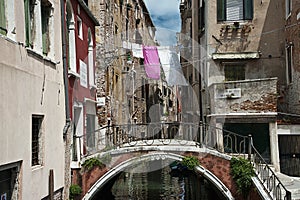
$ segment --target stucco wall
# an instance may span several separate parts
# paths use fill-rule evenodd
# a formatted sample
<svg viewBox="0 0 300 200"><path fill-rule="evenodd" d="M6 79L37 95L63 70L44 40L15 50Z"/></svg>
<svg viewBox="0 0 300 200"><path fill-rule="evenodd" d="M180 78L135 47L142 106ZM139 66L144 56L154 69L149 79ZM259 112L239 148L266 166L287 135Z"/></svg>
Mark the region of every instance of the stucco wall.
<svg viewBox="0 0 300 200"><path fill-rule="evenodd" d="M51 46L53 52L48 59L40 54L27 49L22 45L25 44L24 25L24 8L23 1L15 1L16 33L15 38L8 38L0 36L0 44L1 48L0 59L0 96L2 97L0 105L1 110L0 121L0 125L1 131L0 135L1 141L0 150L1 154L0 159L0 166L9 163L20 161L21 163L19 190L19 199L41 199L48 195L48 182L50 169L54 169L54 191L64 187L64 144L62 131L65 123L65 109L63 79L63 73L61 53L60 9L58 0L52 0L51 2L54 9L53 27L52 38L55 42L55 45ZM31 167L31 120L32 114L39 114L44 115L42 157L42 166ZM36 52L41 52L37 48Z"/></svg>

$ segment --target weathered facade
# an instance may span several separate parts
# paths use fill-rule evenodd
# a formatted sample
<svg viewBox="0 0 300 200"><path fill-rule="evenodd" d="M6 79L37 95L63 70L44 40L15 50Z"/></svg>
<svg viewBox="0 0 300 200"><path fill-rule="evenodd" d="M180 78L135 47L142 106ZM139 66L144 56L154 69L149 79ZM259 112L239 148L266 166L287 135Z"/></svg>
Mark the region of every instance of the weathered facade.
<svg viewBox="0 0 300 200"><path fill-rule="evenodd" d="M286 63L285 67L286 73L286 85L280 95L279 100L281 107L278 119L278 131L280 154L280 162L281 172L293 176L300 176L300 153L299 155L300 150L297 144L299 143L300 135L300 78L299 80L300 74L300 35L299 37L300 29L300 1L295 1L285 0L286 5L285 6L286 10L285 15L285 45Z"/></svg>
<svg viewBox="0 0 300 200"><path fill-rule="evenodd" d="M0 0L0 44L1 48L0 61L0 94L2 98L0 105L1 109L0 124L1 131L0 135L1 141L0 149L1 153L0 160L0 199L48 199L52 191L57 199L63 198L64 182L64 147L63 130L65 123L65 106L61 41L61 20L60 1L56 0L35 1L31 0L20 1L12 0Z"/></svg>
<svg viewBox="0 0 300 200"><path fill-rule="evenodd" d="M273 164L279 171L279 155L277 131L277 113L283 108L278 100L278 94L282 93L287 86L286 82L287 78L285 66L286 62L285 57L286 42L284 38L285 12L285 1L248 1L234 0L226 1L220 0L204 1L184 0L181 4L181 11L185 29L190 29L191 42L193 56L189 63L194 63L193 69L185 74L196 82L199 76L200 95L198 97L201 107L200 112L201 120L221 129L226 129L246 136L252 133L256 145L265 159ZM217 132L215 136L216 143L222 150L223 146L222 131ZM190 15L185 13L188 9L192 10ZM191 8L187 7L191 4Z"/></svg>
<svg viewBox="0 0 300 200"><path fill-rule="evenodd" d="M92 1L89 5L95 15L99 21L101 25L97 30L97 66L98 108L99 123L101 126L108 125L124 124L136 122L146 122L146 96L147 79L143 67L143 62L142 55L136 55L136 52L142 52L142 45L157 45L154 41L155 33L155 29L144 2L140 0L122 1Z"/></svg>

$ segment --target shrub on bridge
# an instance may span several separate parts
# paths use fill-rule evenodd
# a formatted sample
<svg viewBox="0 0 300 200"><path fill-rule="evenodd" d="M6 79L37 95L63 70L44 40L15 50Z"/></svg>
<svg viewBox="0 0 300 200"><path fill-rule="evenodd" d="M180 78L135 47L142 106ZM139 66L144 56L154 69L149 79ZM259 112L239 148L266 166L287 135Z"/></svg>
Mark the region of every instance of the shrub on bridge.
<svg viewBox="0 0 300 200"><path fill-rule="evenodd" d="M255 176L255 172L253 167L251 163L247 159L241 158L234 158L234 156L231 160L230 164L231 168L231 174L236 183L238 189L238 193L243 195L244 199L245 198L249 195L250 190L252 187L253 186L251 177Z"/></svg>
<svg viewBox="0 0 300 200"><path fill-rule="evenodd" d="M199 161L197 157L193 156L187 156L183 158L181 162L182 165L185 166L190 170L194 170L195 167L199 165Z"/></svg>
<svg viewBox="0 0 300 200"><path fill-rule="evenodd" d="M87 171L89 171L95 167L96 166L101 167L99 168L104 168L106 165L99 160L101 159L95 158L90 158L86 160L85 161L82 165L83 169Z"/></svg>

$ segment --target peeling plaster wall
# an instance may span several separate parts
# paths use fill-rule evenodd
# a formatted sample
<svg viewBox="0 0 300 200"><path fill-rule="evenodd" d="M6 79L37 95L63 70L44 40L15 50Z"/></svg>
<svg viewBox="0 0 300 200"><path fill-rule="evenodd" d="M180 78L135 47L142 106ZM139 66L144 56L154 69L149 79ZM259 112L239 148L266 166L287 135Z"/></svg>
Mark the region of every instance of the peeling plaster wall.
<svg viewBox="0 0 300 200"><path fill-rule="evenodd" d="M260 80L228 82L223 84L213 84L210 89L212 94L213 94L211 102L211 110L213 114L239 113L250 113L273 112L277 112L277 79L263 79L265 80ZM219 98L220 94L224 93L226 89L231 89L234 88L241 88L241 97L237 98Z"/></svg>
<svg viewBox="0 0 300 200"><path fill-rule="evenodd" d="M260 1L254 1L254 15L253 20L245 21L240 21L240 25L238 28L234 28L233 22L223 21L225 22L217 22L217 15L216 0L208 1L208 10L206 30L207 53L208 61L208 86L212 83L225 81L224 74L223 64L227 62L237 61L246 64L246 79L254 79L263 78L278 77L279 84L283 85L286 83L285 68L285 52L284 29L281 27L284 27L284 2L280 1L272 1L268 0ZM218 61L210 59L213 53L243 53L245 52L257 52L261 56L257 59L243 59L221 60Z"/></svg>

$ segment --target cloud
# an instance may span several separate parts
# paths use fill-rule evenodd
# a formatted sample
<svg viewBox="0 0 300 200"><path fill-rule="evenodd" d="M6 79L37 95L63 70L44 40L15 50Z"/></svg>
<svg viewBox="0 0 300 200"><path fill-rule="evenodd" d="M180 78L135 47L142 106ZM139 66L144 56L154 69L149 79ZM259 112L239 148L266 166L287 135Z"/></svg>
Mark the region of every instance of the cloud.
<svg viewBox="0 0 300 200"><path fill-rule="evenodd" d="M177 14L173 14L171 15L151 15L153 21L157 27L165 28L168 29L173 30L177 32L180 31L180 16Z"/></svg>
<svg viewBox="0 0 300 200"><path fill-rule="evenodd" d="M174 31L162 28L157 28L156 37L157 40L161 46L171 46L176 44L177 43L176 32Z"/></svg>
<svg viewBox="0 0 300 200"><path fill-rule="evenodd" d="M145 3L149 12L154 15L168 15L171 13L178 13L179 11L179 0L144 0Z"/></svg>
<svg viewBox="0 0 300 200"><path fill-rule="evenodd" d="M179 32L181 28L181 22L179 10L179 0L144 0L151 17L153 22L157 29L156 38L161 45L175 45L176 43L176 32Z"/></svg>

